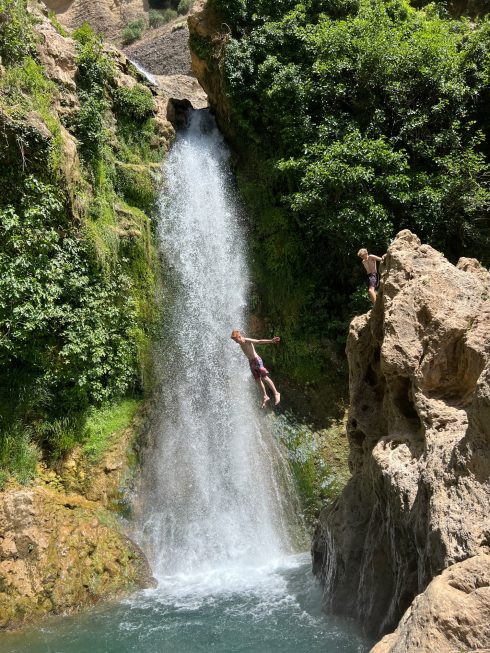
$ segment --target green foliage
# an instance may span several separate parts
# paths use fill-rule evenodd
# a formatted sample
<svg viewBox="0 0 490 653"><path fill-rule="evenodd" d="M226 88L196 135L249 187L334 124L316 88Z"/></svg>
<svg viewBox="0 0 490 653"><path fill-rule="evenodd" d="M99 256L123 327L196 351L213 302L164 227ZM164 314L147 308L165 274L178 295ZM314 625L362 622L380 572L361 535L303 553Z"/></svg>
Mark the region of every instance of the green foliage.
<svg viewBox="0 0 490 653"><path fill-rule="evenodd" d="M114 104L117 111L125 117L138 121L144 120L153 114L156 108L154 99L150 90L141 84L137 84L132 87L118 87L114 95Z"/></svg>
<svg viewBox="0 0 490 653"><path fill-rule="evenodd" d="M44 123L51 133L49 159L49 164L51 172L56 175L60 164L61 156L61 128L59 120L53 113L53 106L57 98L57 87L51 80L47 79L40 64L30 56L25 56L18 65L13 64L8 67L5 73L0 79L0 93L2 97L0 101L7 113L11 114L15 119L24 118L34 115L41 117ZM17 136L18 144L22 145L22 140Z"/></svg>
<svg viewBox="0 0 490 653"><path fill-rule="evenodd" d="M73 37L77 42L77 83L81 89L97 94L101 95L105 86L113 81L115 73L115 66L113 61L109 57L104 50L103 40L101 35L95 33L89 23L85 23L73 32Z"/></svg>
<svg viewBox="0 0 490 653"><path fill-rule="evenodd" d="M89 411L86 422L84 426L83 439L83 450L90 460L95 461L99 460L111 445L115 434L129 427L141 402L133 399L127 399L120 402L103 406L99 408L93 408Z"/></svg>
<svg viewBox="0 0 490 653"><path fill-rule="evenodd" d="M460 255L475 256L490 264L490 246L487 144L481 126L488 132L486 105L489 95L490 23L442 18L433 6L417 11L404 0L331 1L213 0L213 5L234 35L226 44L224 62L225 87L231 104L236 146L240 152L239 181L241 192L254 217L254 267L260 313L268 318L271 328L286 336L281 366L298 379L312 372L313 359L320 360L320 375L328 368L328 341L344 343L347 323L355 311L364 310L363 270L355 255L361 245L381 255L397 231L407 227L455 261ZM211 43L191 43L202 57L209 60Z"/></svg>
<svg viewBox="0 0 490 653"><path fill-rule="evenodd" d="M19 482L25 484L34 477L39 456L39 452L31 440L30 433L17 423L13 423L6 428L0 430L0 491L10 475L14 475Z"/></svg>
<svg viewBox="0 0 490 653"><path fill-rule="evenodd" d="M132 282L117 269L109 276L92 269L83 243L63 233L68 229L63 204L56 190L31 178L26 180L20 210L8 206L1 211L0 231L2 243L0 252L0 364L4 374L14 369L25 377L25 383L42 385L46 394L46 407L55 406L57 411L77 412L92 404L123 395L135 381L135 348L128 339L135 320L135 305L130 293Z"/></svg>
<svg viewBox="0 0 490 653"><path fill-rule="evenodd" d="M139 19L129 23L124 29L122 35L123 42L126 46L140 39L145 29L145 23L144 19Z"/></svg>
<svg viewBox="0 0 490 653"><path fill-rule="evenodd" d="M73 33L77 42L77 87L80 111L65 120L65 126L77 139L82 162L72 178L65 178L64 134L56 108L61 89L47 78L43 66L26 51L18 61L10 61L0 79L0 181L4 190L0 198L0 474L3 483L11 472L24 482L33 476L38 455L51 463L63 457L77 444L104 437L95 427L93 433L85 427L87 414L93 416L96 407L141 394L151 381L150 338L157 314L155 295L156 275L156 255L149 216L123 202L123 198L151 212L154 202L154 188L147 162L160 161L162 141L153 118L154 100L143 86L127 94L115 91L117 71L113 58L87 23ZM123 189L118 166L130 165L138 174L125 175Z"/></svg>
<svg viewBox="0 0 490 653"><path fill-rule="evenodd" d="M125 164L119 163L117 167L116 188L129 205L136 207L148 214L151 214L154 208L155 202L156 185L148 166Z"/></svg>
<svg viewBox="0 0 490 653"><path fill-rule="evenodd" d="M163 25L168 23L177 18L178 14L175 10L167 8L163 10L149 9L149 24L150 28L157 28Z"/></svg>
<svg viewBox="0 0 490 653"><path fill-rule="evenodd" d="M194 0L180 0L177 7L177 13L180 15L184 15L188 13L191 9L194 3Z"/></svg>
<svg viewBox="0 0 490 653"><path fill-rule="evenodd" d="M56 13L53 11L49 11L48 17L49 16L50 23L53 25L60 35L67 37L68 33L61 24L58 20L57 17Z"/></svg>
<svg viewBox="0 0 490 653"><path fill-rule="evenodd" d="M101 156L103 147L107 140L107 129L105 125L105 115L108 109L108 105L105 99L96 94L80 91L80 109L76 116L73 125L73 129L76 136L80 143L82 156L88 161L93 161L97 159Z"/></svg>
<svg viewBox="0 0 490 653"><path fill-rule="evenodd" d="M332 501L338 496L349 477L347 464L348 448L343 422L334 422L329 429L322 431L316 431L311 427L295 419L293 415L287 412L272 418L272 430L276 438L285 446L302 505L304 518L308 526L313 528L316 524L320 511L325 504Z"/></svg>
<svg viewBox="0 0 490 653"><path fill-rule="evenodd" d="M0 58L4 64L19 63L23 58L33 50L34 42L32 30L29 16L26 10L27 4L27 0L0 0Z"/></svg>

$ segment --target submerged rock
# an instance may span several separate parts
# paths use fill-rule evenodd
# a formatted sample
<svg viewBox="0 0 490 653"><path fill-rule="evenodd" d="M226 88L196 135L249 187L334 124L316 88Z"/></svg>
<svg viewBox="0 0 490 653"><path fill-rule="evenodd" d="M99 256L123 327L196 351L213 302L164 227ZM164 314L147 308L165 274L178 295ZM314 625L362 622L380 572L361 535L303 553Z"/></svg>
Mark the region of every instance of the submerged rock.
<svg viewBox="0 0 490 653"><path fill-rule="evenodd" d="M382 288L374 309L351 322L347 348L350 370L350 407L347 431L349 440L352 477L338 501L322 513L312 545L314 572L324 580L326 605L336 612L356 616L371 634L378 635L393 629L416 595L424 591L431 580L451 565L480 554L490 543L488 515L490 496L490 274L473 259L461 259L456 267L408 231L401 231L387 252L382 273Z"/></svg>

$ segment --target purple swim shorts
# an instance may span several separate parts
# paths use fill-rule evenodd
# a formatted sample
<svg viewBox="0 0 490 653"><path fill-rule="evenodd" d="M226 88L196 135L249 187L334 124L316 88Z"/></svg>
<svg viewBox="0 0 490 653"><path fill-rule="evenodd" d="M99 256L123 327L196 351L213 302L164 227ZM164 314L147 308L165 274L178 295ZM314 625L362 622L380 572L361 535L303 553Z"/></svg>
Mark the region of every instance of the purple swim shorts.
<svg viewBox="0 0 490 653"><path fill-rule="evenodd" d="M257 356L253 359L249 359L249 363L252 375L256 381L257 380L262 377L262 378L267 376L269 372L264 366L263 362L261 358Z"/></svg>

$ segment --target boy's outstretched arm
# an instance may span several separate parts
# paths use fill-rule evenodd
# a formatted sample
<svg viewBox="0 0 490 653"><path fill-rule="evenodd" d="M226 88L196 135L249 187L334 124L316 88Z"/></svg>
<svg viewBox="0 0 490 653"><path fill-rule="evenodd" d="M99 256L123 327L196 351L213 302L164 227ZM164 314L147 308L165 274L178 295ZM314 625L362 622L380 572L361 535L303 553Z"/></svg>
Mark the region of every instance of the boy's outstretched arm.
<svg viewBox="0 0 490 653"><path fill-rule="evenodd" d="M369 257L370 258L371 258L377 261L381 261L382 259L383 258L375 255L370 254Z"/></svg>
<svg viewBox="0 0 490 653"><path fill-rule="evenodd" d="M253 344L278 344L280 341L280 337L275 336L274 338L270 339L263 339L261 340L249 338L245 338L246 342L249 342Z"/></svg>

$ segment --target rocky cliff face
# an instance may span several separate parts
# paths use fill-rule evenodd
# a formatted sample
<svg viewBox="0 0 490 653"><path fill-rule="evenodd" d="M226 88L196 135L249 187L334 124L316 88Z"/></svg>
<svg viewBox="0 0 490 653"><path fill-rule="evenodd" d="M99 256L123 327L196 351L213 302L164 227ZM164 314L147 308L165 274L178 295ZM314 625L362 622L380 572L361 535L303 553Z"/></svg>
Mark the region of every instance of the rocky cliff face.
<svg viewBox="0 0 490 653"><path fill-rule="evenodd" d="M189 43L192 61L192 69L196 77L209 98L209 103L215 113L218 125L229 141L233 143L234 133L231 115L231 111L224 87L224 79L221 68L223 62L224 48L229 38L228 28L222 23L207 0L196 0L188 19L188 23L190 36Z"/></svg>
<svg viewBox="0 0 490 653"><path fill-rule="evenodd" d="M103 511L100 504L89 501L78 495L70 495L41 486L21 488L0 493L0 628L13 628L31 622L50 613L60 613L76 609L139 587L148 587L151 583L151 573L142 552L123 534L109 514Z"/></svg>
<svg viewBox="0 0 490 653"><path fill-rule="evenodd" d="M425 592L418 596L404 615L395 633L386 636L372 649L371 653L432 653L436 652L455 653L470 651L485 653L490 650L490 557L488 552L483 552L450 567L432 581Z"/></svg>
<svg viewBox="0 0 490 653"><path fill-rule="evenodd" d="M143 67L151 75L154 92L163 99L158 103L163 116L178 124L180 120L176 113L187 108L202 109L208 107L208 99L194 75L189 48L189 32L185 16L181 16L160 28L147 30L141 38L118 53L119 60L126 72L132 61ZM147 20L149 6L147 2L142 0L133 0L129 2L109 1L93 3L89 0L46 0L45 5L57 14L58 20L69 29L75 29L87 22L98 32L102 32L107 40L117 44L121 44L121 35L124 28L131 21L140 18ZM56 62L54 68L62 69L65 56L59 49L54 58Z"/></svg>
<svg viewBox="0 0 490 653"><path fill-rule="evenodd" d="M386 254L382 276L382 288L375 307L368 314L355 318L351 324L347 348L350 370L350 408L347 432L349 441L352 478L338 501L322 513L312 547L315 572L324 582L327 607L337 612L356 616L374 636L394 628L416 595L425 590L430 581L448 567L482 553L490 544L488 513L490 498L490 274L473 259L461 259L456 267L408 231L400 232ZM389 648L381 650L427 651L432 646L426 641L427 648ZM435 639L431 650L454 650L437 647Z"/></svg>
<svg viewBox="0 0 490 653"><path fill-rule="evenodd" d="M78 27L86 21L105 36L108 40L118 41L125 25L132 21L146 17L148 10L148 0L98 0L94 2L90 0L45 0L44 4L58 15L63 25L71 29Z"/></svg>

